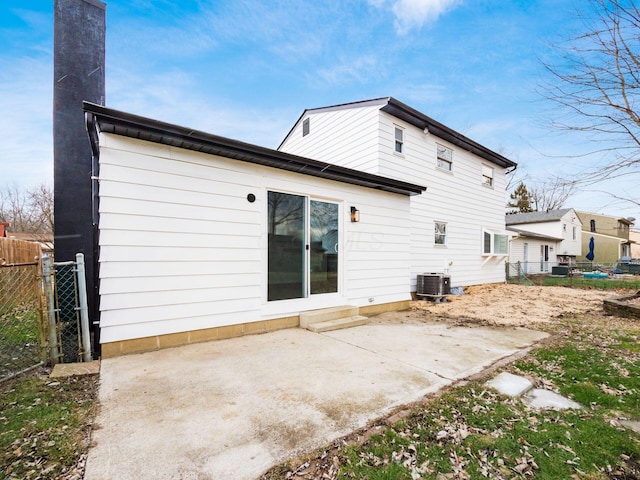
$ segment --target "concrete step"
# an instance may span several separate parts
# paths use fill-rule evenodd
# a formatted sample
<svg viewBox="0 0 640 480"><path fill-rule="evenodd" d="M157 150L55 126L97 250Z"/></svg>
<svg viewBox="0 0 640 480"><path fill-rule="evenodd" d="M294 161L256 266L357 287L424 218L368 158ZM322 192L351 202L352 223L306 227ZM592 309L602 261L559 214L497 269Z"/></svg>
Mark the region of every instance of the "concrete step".
<svg viewBox="0 0 640 480"><path fill-rule="evenodd" d="M309 325L316 323L323 322L349 317L357 316L359 313L359 307L355 306L341 306L337 307L334 307L303 312L299 314L301 328L308 328Z"/></svg>
<svg viewBox="0 0 640 480"><path fill-rule="evenodd" d="M306 328L311 331L317 333L363 325L368 323L368 317L357 315L353 316L317 322L309 324Z"/></svg>

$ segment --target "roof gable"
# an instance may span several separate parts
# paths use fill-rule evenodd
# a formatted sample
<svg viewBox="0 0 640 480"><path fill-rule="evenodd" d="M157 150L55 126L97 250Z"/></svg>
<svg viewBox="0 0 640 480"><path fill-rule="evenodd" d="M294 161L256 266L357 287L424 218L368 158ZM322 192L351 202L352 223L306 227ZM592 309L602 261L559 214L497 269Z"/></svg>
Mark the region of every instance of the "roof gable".
<svg viewBox="0 0 640 480"><path fill-rule="evenodd" d="M324 107L305 109L281 143L278 148L282 146L291 135L297 126L309 112L317 113L373 106L379 106L382 111L430 133L456 146L472 153L488 161L504 168L517 167L516 163L472 140L467 137L405 104L392 97L383 97L379 98Z"/></svg>

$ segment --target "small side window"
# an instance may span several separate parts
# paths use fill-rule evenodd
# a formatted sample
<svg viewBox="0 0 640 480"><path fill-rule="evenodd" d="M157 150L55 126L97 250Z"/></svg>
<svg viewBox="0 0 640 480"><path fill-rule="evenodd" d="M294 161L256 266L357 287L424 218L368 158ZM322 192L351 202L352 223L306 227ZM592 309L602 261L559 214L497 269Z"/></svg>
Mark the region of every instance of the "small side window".
<svg viewBox="0 0 640 480"><path fill-rule="evenodd" d="M404 130L398 127L395 127L395 152L400 154L404 153Z"/></svg>
<svg viewBox="0 0 640 480"><path fill-rule="evenodd" d="M444 170L448 171L452 171L452 157L453 151L448 148L438 144L437 147L437 167Z"/></svg>
<svg viewBox="0 0 640 480"><path fill-rule="evenodd" d="M590 232L596 233L596 221L593 219L591 219L590 222Z"/></svg>
<svg viewBox="0 0 640 480"><path fill-rule="evenodd" d="M311 119L307 118L303 121L303 129L302 133L303 137L309 134L310 132L310 120Z"/></svg>
<svg viewBox="0 0 640 480"><path fill-rule="evenodd" d="M443 222L434 222L434 243L437 245L446 245L446 230L447 224Z"/></svg>
<svg viewBox="0 0 640 480"><path fill-rule="evenodd" d="M482 184L485 186L489 187L493 187L493 177L494 173L493 168L483 165L482 168Z"/></svg>

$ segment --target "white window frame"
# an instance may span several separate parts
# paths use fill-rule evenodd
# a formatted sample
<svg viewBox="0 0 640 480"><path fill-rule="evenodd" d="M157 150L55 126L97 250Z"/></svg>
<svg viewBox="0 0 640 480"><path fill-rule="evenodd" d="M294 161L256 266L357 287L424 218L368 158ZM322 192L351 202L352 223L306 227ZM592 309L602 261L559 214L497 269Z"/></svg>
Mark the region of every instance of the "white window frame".
<svg viewBox="0 0 640 480"><path fill-rule="evenodd" d="M509 238L506 232L502 231L496 231L483 228L482 231L481 244L482 256L508 256L509 244ZM487 250L487 235L489 235L489 245ZM496 251L497 247L500 251ZM502 245L503 249L500 249Z"/></svg>
<svg viewBox="0 0 640 480"><path fill-rule="evenodd" d="M404 155L404 145L405 141L404 128L400 127L401 126L394 125L394 153L400 155Z"/></svg>
<svg viewBox="0 0 640 480"><path fill-rule="evenodd" d="M482 165L482 185L488 188L493 188L494 184L494 169L491 167L484 165Z"/></svg>
<svg viewBox="0 0 640 480"><path fill-rule="evenodd" d="M453 166L453 150L450 148L440 144L436 144L436 157L437 161L436 164L437 168L445 171L452 172Z"/></svg>
<svg viewBox="0 0 640 480"><path fill-rule="evenodd" d="M439 221L434 221L434 245L439 246L446 246L447 232L447 223ZM440 239L442 241L437 241Z"/></svg>

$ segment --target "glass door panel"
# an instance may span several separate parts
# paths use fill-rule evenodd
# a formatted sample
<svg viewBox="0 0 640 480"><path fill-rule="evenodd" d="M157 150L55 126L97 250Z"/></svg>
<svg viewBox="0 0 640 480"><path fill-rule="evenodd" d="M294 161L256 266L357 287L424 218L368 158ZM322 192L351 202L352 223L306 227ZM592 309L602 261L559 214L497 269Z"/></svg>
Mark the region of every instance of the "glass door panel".
<svg viewBox="0 0 640 480"><path fill-rule="evenodd" d="M306 197L276 192L268 192L268 301L277 300L303 298L307 296L306 260Z"/></svg>
<svg viewBox="0 0 640 480"><path fill-rule="evenodd" d="M338 266L339 244L339 213L338 204L312 200L310 200L310 216L309 220L310 230L310 294L334 293L338 291Z"/></svg>

